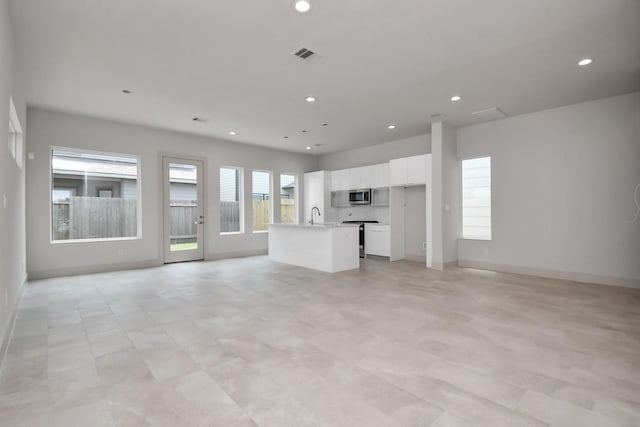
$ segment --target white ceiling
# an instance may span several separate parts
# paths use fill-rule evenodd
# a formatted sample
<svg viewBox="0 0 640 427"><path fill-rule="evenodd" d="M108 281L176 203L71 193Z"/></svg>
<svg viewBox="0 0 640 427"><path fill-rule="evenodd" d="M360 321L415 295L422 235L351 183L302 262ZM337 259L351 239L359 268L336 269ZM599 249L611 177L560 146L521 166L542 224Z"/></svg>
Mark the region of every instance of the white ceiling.
<svg viewBox="0 0 640 427"><path fill-rule="evenodd" d="M312 153L325 153L385 142L429 132L430 115L440 113L457 126L477 122L471 112L496 106L510 116L640 90L640 0L461 0L439 1L417 0L312 0L313 8L308 14L296 13L290 0L12 0L10 5L28 101L30 105L302 152L307 145L324 144ZM306 64L290 54L302 45L316 51L322 56ZM589 56L596 60L589 67L577 67L577 60ZM455 105L448 100L455 93L464 99ZM319 99L312 105L303 100L309 94ZM204 123L192 122L194 116L206 118ZM393 132L386 128L390 122L398 126ZM121 93L122 88L133 91L129 96ZM233 129L238 136L227 135Z"/></svg>

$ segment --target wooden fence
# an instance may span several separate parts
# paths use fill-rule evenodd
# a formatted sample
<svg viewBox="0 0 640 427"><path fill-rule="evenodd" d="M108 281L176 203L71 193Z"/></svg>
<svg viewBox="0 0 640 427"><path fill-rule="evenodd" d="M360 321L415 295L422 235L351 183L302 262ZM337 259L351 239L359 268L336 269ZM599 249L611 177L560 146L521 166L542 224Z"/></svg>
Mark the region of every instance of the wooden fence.
<svg viewBox="0 0 640 427"><path fill-rule="evenodd" d="M88 197L71 197L68 202L53 203L53 240L83 239L102 238L135 237L137 233L137 201L132 199Z"/></svg>
<svg viewBox="0 0 640 427"><path fill-rule="evenodd" d="M194 242L197 237L197 226L195 223L198 217L197 206L197 202L170 202L170 229L171 243L179 243Z"/></svg>
<svg viewBox="0 0 640 427"><path fill-rule="evenodd" d="M295 223L297 219L295 213L295 201L290 199L281 199L281 223Z"/></svg>
<svg viewBox="0 0 640 427"><path fill-rule="evenodd" d="M238 232L240 229L240 203L236 202L220 201L220 232Z"/></svg>
<svg viewBox="0 0 640 427"><path fill-rule="evenodd" d="M118 237L134 237L137 233L137 218L136 213L137 201L133 199L84 197L73 197L67 202L57 202L53 204L53 240L60 240L101 238ZM171 202L171 234L173 243L179 243L193 240L197 234L197 205L193 202ZM240 230L240 215L239 202L220 202L220 232L234 232ZM253 230L260 231L268 229L270 204L268 200L254 200L253 205ZM295 201L286 199L281 199L281 222L296 222Z"/></svg>

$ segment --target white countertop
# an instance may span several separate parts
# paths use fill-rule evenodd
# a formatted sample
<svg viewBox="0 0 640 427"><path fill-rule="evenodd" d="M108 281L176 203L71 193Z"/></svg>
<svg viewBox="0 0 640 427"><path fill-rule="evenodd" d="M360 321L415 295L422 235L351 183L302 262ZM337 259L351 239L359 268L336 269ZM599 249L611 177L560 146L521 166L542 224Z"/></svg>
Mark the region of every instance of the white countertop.
<svg viewBox="0 0 640 427"><path fill-rule="evenodd" d="M302 224L282 223L273 223L268 226L274 226L294 228L314 229L323 230L337 228L358 227L358 224L353 224L331 223L316 223L313 225L306 223Z"/></svg>

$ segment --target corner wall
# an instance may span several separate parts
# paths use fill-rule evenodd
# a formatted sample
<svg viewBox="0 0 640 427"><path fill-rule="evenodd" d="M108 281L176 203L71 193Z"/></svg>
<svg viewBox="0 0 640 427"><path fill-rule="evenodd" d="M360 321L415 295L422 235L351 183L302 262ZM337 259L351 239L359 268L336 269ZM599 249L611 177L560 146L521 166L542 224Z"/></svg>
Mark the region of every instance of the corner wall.
<svg viewBox="0 0 640 427"><path fill-rule="evenodd" d="M9 108L9 97L13 98L26 141L26 117L24 99L18 78L20 74L14 44L7 2L6 0L0 0L0 133L3 137L0 146L0 311L0 365L4 355L13 319L16 312L25 278L25 187L24 160L22 170L17 164L7 147ZM7 201L5 208L3 202L5 196Z"/></svg>
<svg viewBox="0 0 640 427"><path fill-rule="evenodd" d="M280 173L297 173L299 186L298 201L298 214L301 219L304 194L302 186L304 172L317 169L317 157L304 154L298 154L221 140L39 109L28 109L29 142L26 150L34 153L35 159L27 161L27 262L30 279L159 265L163 262L162 198L162 154L200 158L205 159L205 260L267 253L268 233L251 233L251 174L252 169L271 170L276 184ZM90 242L68 242L52 244L50 240L50 146L55 146L135 155L141 158L142 238L137 240ZM245 234L221 235L219 231L219 170L221 166L244 167ZM274 194L274 205L279 202L279 194Z"/></svg>
<svg viewBox="0 0 640 427"><path fill-rule="evenodd" d="M573 105L457 129L457 152L460 159L487 156L492 156L492 241L458 240L459 265L599 283L640 287L640 218L632 222L637 210L633 192L640 183L640 92Z"/></svg>

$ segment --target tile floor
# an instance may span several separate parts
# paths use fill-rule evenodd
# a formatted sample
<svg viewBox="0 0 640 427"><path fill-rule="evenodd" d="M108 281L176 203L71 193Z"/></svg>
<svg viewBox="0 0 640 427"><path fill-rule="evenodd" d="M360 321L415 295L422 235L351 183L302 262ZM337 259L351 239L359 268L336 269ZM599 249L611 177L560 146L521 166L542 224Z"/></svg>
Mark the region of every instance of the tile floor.
<svg viewBox="0 0 640 427"><path fill-rule="evenodd" d="M640 426L640 291L456 268L443 273L427 270L418 263L365 260L360 270L332 275L275 263L261 257L202 263L186 263L151 269L63 278L33 282L27 286L0 380L0 425L5 426L346 426Z"/></svg>

